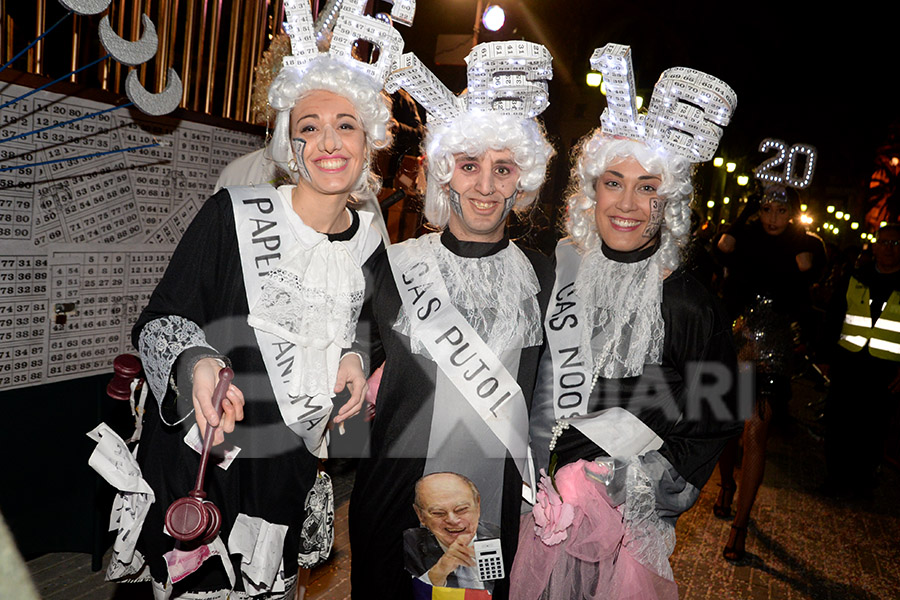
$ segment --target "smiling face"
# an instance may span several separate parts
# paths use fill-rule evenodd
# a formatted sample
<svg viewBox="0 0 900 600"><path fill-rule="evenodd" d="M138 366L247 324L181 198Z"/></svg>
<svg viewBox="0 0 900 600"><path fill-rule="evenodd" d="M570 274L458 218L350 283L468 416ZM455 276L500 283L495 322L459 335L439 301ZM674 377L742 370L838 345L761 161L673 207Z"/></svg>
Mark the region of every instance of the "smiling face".
<svg viewBox="0 0 900 600"><path fill-rule="evenodd" d="M450 181L444 188L450 194L451 212L448 225L451 232L461 241L495 242L502 239L508 214L516 198L519 170L509 150L489 150L479 157L471 157L464 154L454 154L455 166Z"/></svg>
<svg viewBox="0 0 900 600"><path fill-rule="evenodd" d="M664 201L660 198L657 191L662 182L661 176L647 172L636 159L629 157L613 163L597 179L595 183L596 196L595 219L598 233L607 246L618 251L633 251L645 246L653 240L660 226Z"/></svg>
<svg viewBox="0 0 900 600"><path fill-rule="evenodd" d="M365 132L354 107L348 99L329 91L317 90L305 95L298 100L291 114L291 137L295 152L295 159L300 165L301 176L298 186L326 195L349 195L359 179L365 164L367 152L365 141Z"/></svg>
<svg viewBox="0 0 900 600"><path fill-rule="evenodd" d="M465 480L452 473L437 473L425 477L418 485L416 503L414 507L420 521L443 545L449 547L458 536L465 534L475 534L480 516L480 503L475 497L472 488Z"/></svg>
<svg viewBox="0 0 900 600"><path fill-rule="evenodd" d="M787 203L781 202L766 202L760 207L759 218L765 232L770 235L775 236L779 235L785 231L791 218L790 211Z"/></svg>

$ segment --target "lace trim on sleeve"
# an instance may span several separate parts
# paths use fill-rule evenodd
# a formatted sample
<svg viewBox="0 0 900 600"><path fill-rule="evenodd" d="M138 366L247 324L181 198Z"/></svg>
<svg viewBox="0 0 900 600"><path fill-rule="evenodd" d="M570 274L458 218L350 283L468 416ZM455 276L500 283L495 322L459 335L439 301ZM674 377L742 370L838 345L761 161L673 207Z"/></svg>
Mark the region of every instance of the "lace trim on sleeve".
<svg viewBox="0 0 900 600"><path fill-rule="evenodd" d="M197 324L183 317L172 315L152 320L143 327L139 337L139 348L147 381L160 406L165 397L170 376L176 361L181 353L192 347L209 347L204 332ZM178 423L165 423L170 426Z"/></svg>
<svg viewBox="0 0 900 600"><path fill-rule="evenodd" d="M642 465L639 457L634 456L629 460L626 477L626 498L624 511L625 534L623 545L637 561L663 578L673 581L674 577L669 560L675 546L675 529L673 525L661 519L656 510L656 497L652 483Z"/></svg>

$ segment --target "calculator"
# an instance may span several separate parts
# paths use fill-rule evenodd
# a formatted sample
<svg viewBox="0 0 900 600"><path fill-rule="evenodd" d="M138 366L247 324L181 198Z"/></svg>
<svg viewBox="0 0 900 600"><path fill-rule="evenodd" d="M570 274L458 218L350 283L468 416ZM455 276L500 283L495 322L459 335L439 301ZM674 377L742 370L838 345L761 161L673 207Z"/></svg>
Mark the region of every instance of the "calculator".
<svg viewBox="0 0 900 600"><path fill-rule="evenodd" d="M489 539L487 540L478 540L474 542L475 555L479 578L482 581L487 581L503 579L505 576L500 540L498 539Z"/></svg>

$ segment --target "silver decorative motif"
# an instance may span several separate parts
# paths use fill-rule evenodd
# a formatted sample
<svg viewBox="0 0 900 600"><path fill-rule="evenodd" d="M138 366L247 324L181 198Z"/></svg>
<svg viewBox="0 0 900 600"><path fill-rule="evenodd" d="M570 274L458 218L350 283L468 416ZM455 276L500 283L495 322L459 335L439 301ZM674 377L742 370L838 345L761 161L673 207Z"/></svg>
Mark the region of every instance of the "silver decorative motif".
<svg viewBox="0 0 900 600"><path fill-rule="evenodd" d="M160 116L172 112L180 103L183 91L182 82L174 69L169 68L167 74L167 83L164 91L156 94L148 92L139 81L136 70L132 70L128 75L126 81L126 95L142 112L154 116Z"/></svg>
<svg viewBox="0 0 900 600"><path fill-rule="evenodd" d="M107 9L112 0L59 0L60 4L67 9L81 15L95 15Z"/></svg>
<svg viewBox="0 0 900 600"><path fill-rule="evenodd" d="M110 25L108 16L104 16L99 25L98 30L101 43L108 53L118 62L130 66L136 66L147 62L156 54L158 46L158 36L153 22L146 14L142 14L143 34L138 41L130 42L117 35Z"/></svg>
<svg viewBox="0 0 900 600"><path fill-rule="evenodd" d="M392 92L401 87L426 109L429 123L451 122L463 112L492 112L516 116L526 119L538 116L549 106L548 82L552 77L552 58L548 50L541 45L523 41L484 42L474 47L466 58L468 84L466 92L458 97L451 92L411 52L402 56L396 69L385 84L385 90Z"/></svg>

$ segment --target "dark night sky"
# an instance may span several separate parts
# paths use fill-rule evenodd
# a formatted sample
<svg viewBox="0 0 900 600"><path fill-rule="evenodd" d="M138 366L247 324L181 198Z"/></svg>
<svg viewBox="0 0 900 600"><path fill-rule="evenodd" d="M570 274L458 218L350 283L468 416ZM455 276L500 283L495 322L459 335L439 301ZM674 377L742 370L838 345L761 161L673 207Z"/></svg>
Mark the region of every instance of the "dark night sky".
<svg viewBox="0 0 900 600"><path fill-rule="evenodd" d="M900 105L896 96L897 61L896 24L900 9L887 7L889 3L857 2L855 12L845 14L826 8L824 4L801 6L793 0L742 4L703 1L635 2L584 0L495 0L509 12L506 26L497 34L483 35L481 39L524 39L545 44L553 54L555 76L551 86L551 106L543 117L551 134L561 130L559 124L581 111L586 119L576 136L597 124L606 100L583 83L592 50L609 42L631 44L637 86L646 99L661 71L673 66L687 66L715 75L730 84L738 94L738 108L719 149L728 158L744 157L750 169L765 158L755 150L764 137L775 137L791 143L805 142L818 146L819 158L814 185L858 187L871 173L875 148L887 138L888 125L899 117ZM430 66L433 60L435 34L472 32L476 0L420 0L413 29L402 31L408 47ZM457 93L463 84L461 67L438 67L434 71ZM561 153L567 151L568 139L556 141Z"/></svg>

